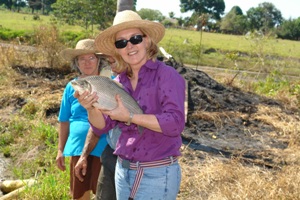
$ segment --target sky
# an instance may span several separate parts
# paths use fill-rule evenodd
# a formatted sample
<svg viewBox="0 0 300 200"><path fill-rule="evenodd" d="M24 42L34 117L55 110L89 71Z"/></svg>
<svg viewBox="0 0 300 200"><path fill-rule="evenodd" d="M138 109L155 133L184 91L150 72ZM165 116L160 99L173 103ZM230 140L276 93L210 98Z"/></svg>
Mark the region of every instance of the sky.
<svg viewBox="0 0 300 200"><path fill-rule="evenodd" d="M281 13L283 18L286 19L292 18L293 19L300 17L299 7L299 0L224 0L225 6L225 14L229 12L233 6L239 6L242 10L244 14L252 7L258 7L259 4L264 2L268 2L273 4ZM138 11L142 8L147 8L155 10L159 10L164 16L169 16L169 12L174 12L176 18L190 16L192 12L182 13L180 11L180 0L137 0L136 10Z"/></svg>

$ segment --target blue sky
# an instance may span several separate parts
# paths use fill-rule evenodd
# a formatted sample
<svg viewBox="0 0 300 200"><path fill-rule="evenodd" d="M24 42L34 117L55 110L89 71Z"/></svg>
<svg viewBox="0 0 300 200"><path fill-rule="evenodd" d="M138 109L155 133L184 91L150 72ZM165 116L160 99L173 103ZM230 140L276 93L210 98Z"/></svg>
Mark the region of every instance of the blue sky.
<svg viewBox="0 0 300 200"><path fill-rule="evenodd" d="M246 14L246 12L249 8L253 7L257 7L260 3L267 2L273 3L277 9L281 11L283 18L287 19L291 18L294 19L300 17L300 13L299 8L300 10L300 4L299 0L224 0L225 4L225 13L229 12L233 6L238 6L242 9L244 14ZM183 17L190 16L192 12L186 13L182 13L181 14L179 4L180 6L180 0L137 0L137 4L136 9L139 10L142 8L148 8L156 10L158 10L165 16L169 16L169 14L168 13L173 11L175 13L175 17Z"/></svg>

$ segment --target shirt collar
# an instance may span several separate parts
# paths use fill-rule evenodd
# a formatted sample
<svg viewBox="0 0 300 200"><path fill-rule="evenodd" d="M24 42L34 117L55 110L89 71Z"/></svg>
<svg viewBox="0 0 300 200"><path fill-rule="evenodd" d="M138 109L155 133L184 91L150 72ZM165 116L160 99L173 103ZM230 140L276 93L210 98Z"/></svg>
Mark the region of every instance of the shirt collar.
<svg viewBox="0 0 300 200"><path fill-rule="evenodd" d="M158 65L155 63L160 61L156 60L154 63L152 59L149 59L141 68L139 72L140 75L146 68L153 70L154 68L154 70L158 68ZM120 81L120 82L124 82L126 78L127 79L129 78L126 76L127 70L123 72L119 75Z"/></svg>

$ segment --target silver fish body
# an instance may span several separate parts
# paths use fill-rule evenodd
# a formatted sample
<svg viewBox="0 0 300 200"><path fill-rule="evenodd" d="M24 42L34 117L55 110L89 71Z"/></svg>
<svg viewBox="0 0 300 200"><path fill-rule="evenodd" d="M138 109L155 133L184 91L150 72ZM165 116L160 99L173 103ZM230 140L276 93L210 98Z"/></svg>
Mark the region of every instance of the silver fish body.
<svg viewBox="0 0 300 200"><path fill-rule="evenodd" d="M91 93L96 92L98 97L98 101L92 106L105 110L112 110L116 108L117 106L117 102L115 98L116 94L119 94L123 103L123 104L128 110L134 114L142 114L143 112L139 105L138 104L133 97L126 92L120 85L108 77L102 76L89 76L87 77L71 81L73 88L81 94L85 91L89 91Z"/></svg>

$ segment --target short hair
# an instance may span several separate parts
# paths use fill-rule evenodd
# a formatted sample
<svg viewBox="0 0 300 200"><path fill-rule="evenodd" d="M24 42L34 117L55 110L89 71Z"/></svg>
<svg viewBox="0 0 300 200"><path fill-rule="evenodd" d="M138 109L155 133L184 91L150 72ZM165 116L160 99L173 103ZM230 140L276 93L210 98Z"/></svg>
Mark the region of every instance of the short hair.
<svg viewBox="0 0 300 200"><path fill-rule="evenodd" d="M75 57L71 60L71 61L70 65L71 69L77 71L75 72L81 73L79 69L78 58L78 56L77 56ZM100 55L96 54L93 54L97 57L98 61L98 72L99 74L103 65L104 67L105 63L105 59L101 59L104 58Z"/></svg>

